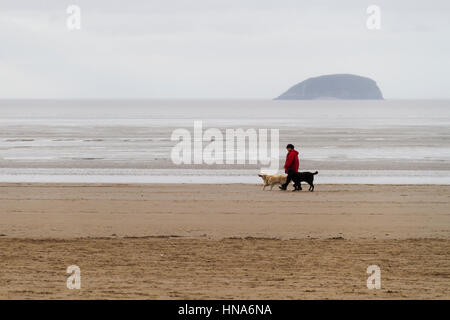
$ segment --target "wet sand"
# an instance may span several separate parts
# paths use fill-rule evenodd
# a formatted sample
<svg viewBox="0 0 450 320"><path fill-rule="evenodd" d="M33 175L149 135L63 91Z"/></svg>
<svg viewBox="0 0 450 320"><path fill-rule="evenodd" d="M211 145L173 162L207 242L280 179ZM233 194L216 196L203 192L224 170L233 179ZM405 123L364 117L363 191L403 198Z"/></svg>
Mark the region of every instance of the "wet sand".
<svg viewBox="0 0 450 320"><path fill-rule="evenodd" d="M311 299L320 298L343 299L400 298L450 299L450 186L424 185L317 185L315 193L303 192L262 191L258 185L111 185L28 184L0 184L0 299L48 298L91 299L99 298L204 299L208 298L279 299ZM66 289L66 267L75 264L81 268L82 290ZM381 290L368 290L366 268L373 263L381 267L382 285Z"/></svg>
<svg viewBox="0 0 450 320"><path fill-rule="evenodd" d="M231 184L227 185L81 185L59 184L0 184L0 234L16 238L52 238L148 236L166 236L205 237L215 239L231 237L257 237L290 239L342 237L346 239L375 239L448 238L450 234L450 185L317 185L315 192L285 192L278 190L262 191L260 185Z"/></svg>

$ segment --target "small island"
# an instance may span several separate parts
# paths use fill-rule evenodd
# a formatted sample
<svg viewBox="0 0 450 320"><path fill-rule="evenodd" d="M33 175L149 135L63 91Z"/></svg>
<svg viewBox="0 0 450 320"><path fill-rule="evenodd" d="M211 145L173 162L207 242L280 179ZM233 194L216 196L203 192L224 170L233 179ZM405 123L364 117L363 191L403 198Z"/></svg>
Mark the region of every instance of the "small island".
<svg viewBox="0 0 450 320"><path fill-rule="evenodd" d="M331 99L354 100L383 100L383 96L381 91L374 80L369 78L350 74L334 74L310 78L295 85L274 100L322 100Z"/></svg>

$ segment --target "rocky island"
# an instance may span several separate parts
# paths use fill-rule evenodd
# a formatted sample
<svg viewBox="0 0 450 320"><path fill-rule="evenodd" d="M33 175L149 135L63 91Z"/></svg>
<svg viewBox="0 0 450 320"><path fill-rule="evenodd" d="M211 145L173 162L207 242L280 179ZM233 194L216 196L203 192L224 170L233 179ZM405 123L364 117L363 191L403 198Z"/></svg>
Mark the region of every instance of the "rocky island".
<svg viewBox="0 0 450 320"><path fill-rule="evenodd" d="M354 100L382 100L383 96L381 91L374 80L369 78L350 74L334 74L310 78L295 85L274 100L310 100L331 99Z"/></svg>

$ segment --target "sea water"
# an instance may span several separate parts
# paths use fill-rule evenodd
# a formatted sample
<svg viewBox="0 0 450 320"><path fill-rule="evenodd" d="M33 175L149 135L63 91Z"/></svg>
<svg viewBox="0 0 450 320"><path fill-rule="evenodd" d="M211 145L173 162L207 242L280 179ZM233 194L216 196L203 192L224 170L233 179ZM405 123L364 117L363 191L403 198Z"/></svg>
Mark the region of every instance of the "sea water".
<svg viewBox="0 0 450 320"><path fill-rule="evenodd" d="M179 128L193 129L194 121L202 121L204 129L215 128L222 130L229 128L279 129L280 139L280 173L285 154L284 145L292 142L300 152L300 170L319 171L316 183L450 184L450 101L410 101L396 100L374 101L287 101L253 100L0 100L0 182L146 183L260 183L257 175L263 168L259 165L176 165L171 161L170 152L176 143L170 139L173 131Z"/></svg>

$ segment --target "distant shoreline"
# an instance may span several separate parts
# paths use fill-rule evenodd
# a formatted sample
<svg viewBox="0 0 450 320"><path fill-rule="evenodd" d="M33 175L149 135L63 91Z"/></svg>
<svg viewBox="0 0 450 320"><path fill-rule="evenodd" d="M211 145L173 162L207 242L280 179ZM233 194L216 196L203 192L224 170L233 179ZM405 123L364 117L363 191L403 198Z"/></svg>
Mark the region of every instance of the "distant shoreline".
<svg viewBox="0 0 450 320"><path fill-rule="evenodd" d="M24 169L11 169L11 174L5 174L5 169L0 170L0 184L11 183L43 183L66 184L79 183L92 185L99 184L143 184L147 185L160 184L247 184L252 185L261 183L261 179L257 175L260 171L255 169L249 170L232 169L228 170L186 169L91 169L84 168L76 169L65 169L48 168L44 169L28 169L29 173ZM321 170L315 180L317 184L326 185L334 184L341 185L349 184L362 185L368 184L381 185L450 185L450 170L431 170L425 171L403 170ZM304 168L300 171L309 171Z"/></svg>

